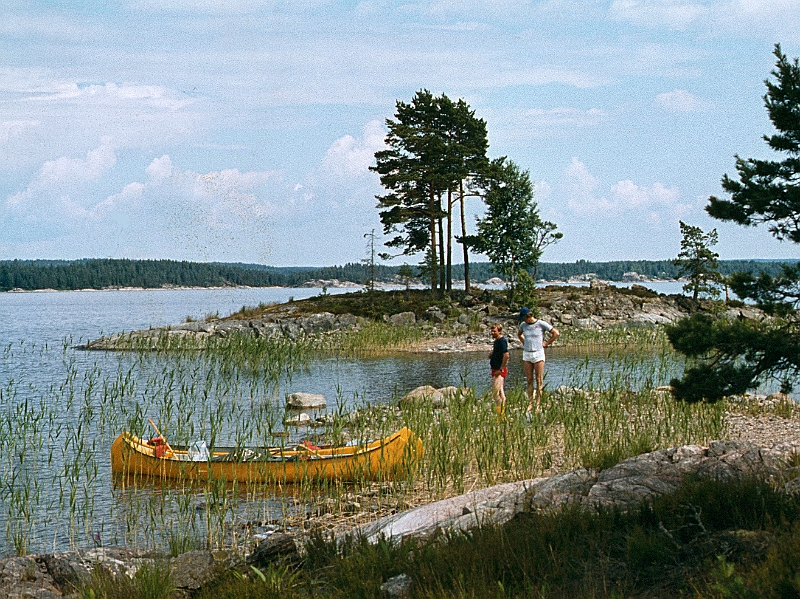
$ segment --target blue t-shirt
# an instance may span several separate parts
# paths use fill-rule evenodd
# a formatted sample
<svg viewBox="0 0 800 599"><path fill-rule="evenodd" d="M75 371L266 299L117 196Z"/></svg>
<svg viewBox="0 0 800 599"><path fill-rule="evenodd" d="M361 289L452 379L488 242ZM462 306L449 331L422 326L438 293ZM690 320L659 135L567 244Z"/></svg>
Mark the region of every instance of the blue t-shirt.
<svg viewBox="0 0 800 599"><path fill-rule="evenodd" d="M544 333L552 330L553 326L546 322L541 320L537 320L532 323L528 323L524 321L519 324L519 330L524 336L524 343L523 350L528 352L543 350Z"/></svg>
<svg viewBox="0 0 800 599"><path fill-rule="evenodd" d="M490 357L490 365L491 369L496 370L502 368L504 354L508 352L508 343L506 337L500 337L494 341L492 353Z"/></svg>

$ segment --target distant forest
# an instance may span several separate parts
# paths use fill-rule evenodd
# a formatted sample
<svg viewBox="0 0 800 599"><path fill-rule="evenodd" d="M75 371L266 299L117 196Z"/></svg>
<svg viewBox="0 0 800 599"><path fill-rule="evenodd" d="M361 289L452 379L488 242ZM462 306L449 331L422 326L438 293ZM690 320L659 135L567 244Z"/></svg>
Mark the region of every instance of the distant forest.
<svg viewBox="0 0 800 599"><path fill-rule="evenodd" d="M273 267L254 264L232 263L205 263L165 260L87 259L74 261L42 260L24 260L0 261L0 291L49 289L66 290L126 287L157 288L168 286L203 287L242 286L261 287L270 286L297 287L313 280L330 280L349 281L362 285L368 285L372 268L366 263L350 263L343 266L317 267ZM669 261L634 261L592 262L580 260L573 263L540 263L538 278L550 281L563 281L593 273L600 279L622 282L624 274L634 272L649 278L676 279L679 270ZM739 270L758 272L762 270L774 275L779 274L781 261L719 261L719 270L724 276ZM374 269L375 282L392 283L404 283L400 266L376 265ZM482 282L498 275L489 262L470 263L471 280ZM453 265L453 279L463 279L463 265ZM415 266L412 271L418 276L419 268Z"/></svg>

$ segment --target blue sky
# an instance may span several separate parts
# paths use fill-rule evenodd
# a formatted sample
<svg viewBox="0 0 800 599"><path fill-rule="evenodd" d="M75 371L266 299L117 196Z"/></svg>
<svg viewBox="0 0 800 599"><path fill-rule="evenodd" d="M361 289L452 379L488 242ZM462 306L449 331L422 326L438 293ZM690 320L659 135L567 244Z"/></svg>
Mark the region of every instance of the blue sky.
<svg viewBox="0 0 800 599"><path fill-rule="evenodd" d="M721 195L720 177L734 171L734 156L770 158L761 136L772 131L762 100L776 42L790 57L800 56L800 0L511 0L327 1L186 0L14 1L0 7L0 259L112 257L254 262L275 265L332 265L366 258L366 232L381 229L374 197L382 188L368 168L385 135L384 121L393 116L395 99L408 100L421 88L463 99L488 123L491 157L507 156L530 171L542 215L558 224L565 238L546 252L544 261L666 259L679 253L679 220L719 232L721 258L800 258L800 246L774 241L764 227L747 229L711 220L703 210L709 195ZM480 202L474 199L467 214L481 214Z"/></svg>

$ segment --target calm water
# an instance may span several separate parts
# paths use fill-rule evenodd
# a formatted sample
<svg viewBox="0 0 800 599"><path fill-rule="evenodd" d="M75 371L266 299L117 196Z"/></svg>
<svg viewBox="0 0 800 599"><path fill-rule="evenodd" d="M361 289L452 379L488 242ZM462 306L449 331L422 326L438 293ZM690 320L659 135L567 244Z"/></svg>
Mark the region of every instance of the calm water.
<svg viewBox="0 0 800 599"><path fill-rule="evenodd" d="M112 480L108 458L112 441L122 430L145 423L138 433L147 434L147 417L166 425L181 438L208 440L211 429L217 430L217 445L233 444L242 439L265 439L278 425L266 423L282 415L284 394L294 391L322 393L330 405L350 409L364 403L389 404L417 385L469 385L481 393L489 388L487 359L484 353L397 355L375 359L317 361L281 379L276 388L242 374L223 376L199 359L185 358L167 364L163 358L75 350L77 343L110 333L165 325L217 313L224 316L243 307L319 295L320 289L242 289L0 293L0 441L4 449L0 457L0 556L19 551L21 542L29 552L61 550L77 545L135 543L153 535L154 515L153 499L165 490L119 488ZM549 388L602 376L638 376L620 371L611 359L560 354L556 349L549 354L546 381ZM297 506L271 495L249 503L246 508L281 514ZM521 356L513 354L507 387L522 387ZM162 518L178 517L169 510L194 510L182 502L183 492L177 489ZM329 289L329 293L347 292L351 289ZM655 374L667 381L671 372ZM200 506L203 498L191 497Z"/></svg>

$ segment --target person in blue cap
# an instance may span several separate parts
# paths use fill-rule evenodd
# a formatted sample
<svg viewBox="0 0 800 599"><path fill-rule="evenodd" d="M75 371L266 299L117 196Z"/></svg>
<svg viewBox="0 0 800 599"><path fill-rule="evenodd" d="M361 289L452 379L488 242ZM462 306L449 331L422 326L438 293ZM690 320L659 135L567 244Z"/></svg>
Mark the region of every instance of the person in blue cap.
<svg viewBox="0 0 800 599"><path fill-rule="evenodd" d="M560 335L559 331L547 322L537 319L529 308L524 307L519 310L520 323L518 329L518 337L523 346L523 365L527 383L527 394L529 402L527 412L531 412L533 408L533 401L535 396L537 411L540 405L543 383L545 359L545 348L551 345ZM549 333L546 341L544 336Z"/></svg>

